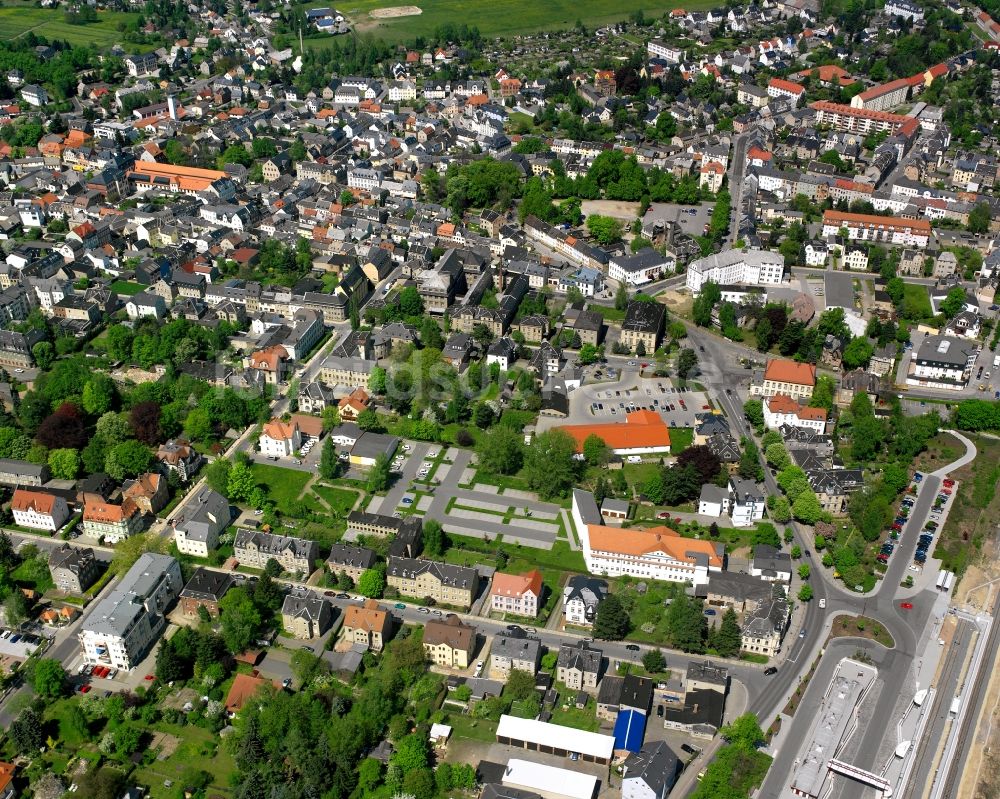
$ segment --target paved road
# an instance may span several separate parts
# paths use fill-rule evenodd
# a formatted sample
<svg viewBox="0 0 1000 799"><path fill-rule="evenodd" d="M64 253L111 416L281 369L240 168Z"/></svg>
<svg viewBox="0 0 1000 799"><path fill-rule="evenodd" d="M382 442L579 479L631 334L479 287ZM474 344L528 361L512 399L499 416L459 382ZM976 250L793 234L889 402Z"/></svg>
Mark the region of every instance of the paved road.
<svg viewBox="0 0 1000 799"><path fill-rule="evenodd" d="M734 142L733 154L729 167L728 186L731 197L731 215L729 237L729 242L735 242L738 237L739 224L741 216L741 207L743 183L746 166L746 155L749 138L749 133L738 134Z"/></svg>

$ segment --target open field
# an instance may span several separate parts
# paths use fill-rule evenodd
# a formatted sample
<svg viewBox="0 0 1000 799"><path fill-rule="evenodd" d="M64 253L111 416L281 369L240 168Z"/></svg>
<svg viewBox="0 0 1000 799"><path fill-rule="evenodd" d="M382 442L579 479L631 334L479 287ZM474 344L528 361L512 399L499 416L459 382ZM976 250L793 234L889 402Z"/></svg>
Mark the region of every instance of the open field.
<svg viewBox="0 0 1000 799"><path fill-rule="evenodd" d="M714 4L708 0L695 0L689 3L659 3L648 0L626 0L612 5L596 0L552 0L546 3L538 3L531 0L509 0L499 3L482 0L425 0L418 4L422 14L375 20L370 17L373 10L399 7L399 0L355 0L349 4L338 8L361 33L371 33L387 40L399 41L432 34L437 27L446 23L458 24L461 20L476 25L484 36L489 37L528 33L548 29L571 28L581 19L590 29L626 18L640 9L648 17L658 17L681 5L688 10L709 8Z"/></svg>
<svg viewBox="0 0 1000 799"><path fill-rule="evenodd" d="M98 11L98 21L87 25L73 25L66 22L64 10L38 8L27 4L6 2L0 8L0 39L9 41L30 31L49 40L57 39L67 41L72 45L91 45L98 48L108 47L122 40L122 36L118 29L119 23L133 22L138 18L138 14L107 11Z"/></svg>

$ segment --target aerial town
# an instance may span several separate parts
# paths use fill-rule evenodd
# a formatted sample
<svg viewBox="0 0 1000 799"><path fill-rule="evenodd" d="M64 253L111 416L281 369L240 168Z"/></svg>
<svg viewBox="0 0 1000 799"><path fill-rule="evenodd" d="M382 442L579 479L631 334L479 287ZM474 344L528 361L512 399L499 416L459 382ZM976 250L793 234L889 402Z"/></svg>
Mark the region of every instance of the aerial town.
<svg viewBox="0 0 1000 799"><path fill-rule="evenodd" d="M1000 790L1000 368L1000 2L996 0L694 0L693 4L426 0L422 6L367 0L338 8L293 0L0 0L0 799L995 799Z"/></svg>

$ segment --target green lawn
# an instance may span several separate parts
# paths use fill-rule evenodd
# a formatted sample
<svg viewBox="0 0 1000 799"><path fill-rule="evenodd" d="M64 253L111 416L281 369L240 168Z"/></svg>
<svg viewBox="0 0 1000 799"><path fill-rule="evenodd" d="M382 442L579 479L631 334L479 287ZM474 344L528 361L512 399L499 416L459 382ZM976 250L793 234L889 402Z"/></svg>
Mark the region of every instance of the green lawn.
<svg viewBox="0 0 1000 799"><path fill-rule="evenodd" d="M290 515L289 504L298 498L311 476L309 473L280 467L257 463L252 463L252 469L257 484L266 487L269 497L273 499L279 512Z"/></svg>
<svg viewBox="0 0 1000 799"><path fill-rule="evenodd" d="M358 494L356 491L332 486L315 485L310 489L323 499L327 501L332 509L343 515L345 515L350 512L358 498Z"/></svg>
<svg viewBox="0 0 1000 799"><path fill-rule="evenodd" d="M426 0L415 4L422 10L422 14L391 19L375 20L368 15L371 10L402 5L401 0L355 0L337 8L354 23L357 33L371 33L388 40L410 40L419 35L430 35L441 25L466 20L471 25L476 25L484 36L503 36L544 30L572 28L578 21L583 21L589 29L624 19L640 9L649 17L658 17L680 5L687 9L706 9L712 6L711 0L698 0L682 4L666 4L640 0L626 0L612 5L598 0L551 0L543 4L529 0L506 0L502 4L485 0ZM306 6L319 6L316 1Z"/></svg>
<svg viewBox="0 0 1000 799"><path fill-rule="evenodd" d="M474 719L460 713L448 713L445 722L453 728L453 736L457 738L464 738L489 743L495 743L498 723L487 719Z"/></svg>
<svg viewBox="0 0 1000 799"><path fill-rule="evenodd" d="M47 707L43 718L45 722L54 724L54 729L49 732L53 738L59 741L61 746L75 750L85 743L86 739L80 735L69 721L72 707L78 703L77 698L64 698Z"/></svg>
<svg viewBox="0 0 1000 799"><path fill-rule="evenodd" d="M526 571L534 568L581 572L586 572L582 554L577 551L570 550L568 543L562 540L555 541L551 550L523 547L513 543L491 541L488 545L481 539L457 535L449 534L450 548L445 552L444 561L456 565L471 566L484 562L484 558L492 559L498 548L509 554L509 561L505 571L513 572Z"/></svg>
<svg viewBox="0 0 1000 799"><path fill-rule="evenodd" d="M686 449L691 446L694 436L694 432L693 428L670 428L669 432L671 445L671 454L676 456Z"/></svg>
<svg viewBox="0 0 1000 799"><path fill-rule="evenodd" d="M902 310L906 318L916 320L930 318L933 314L929 296L926 286L907 283L904 287L904 293L902 305Z"/></svg>
<svg viewBox="0 0 1000 799"><path fill-rule="evenodd" d="M26 587L31 588L41 594L55 587L47 565L47 560L45 556L41 556L23 562L10 574L14 583Z"/></svg>
<svg viewBox="0 0 1000 799"><path fill-rule="evenodd" d="M140 284L128 281L120 280L116 280L110 285L111 290L120 295L127 296L132 296L143 291L146 287Z"/></svg>
<svg viewBox="0 0 1000 799"><path fill-rule="evenodd" d="M134 22L139 14L108 11L98 11L98 21L87 25L73 25L66 22L64 9L44 9L21 3L5 3L0 9L0 39L9 40L19 37L30 31L51 41L55 39L66 40L72 45L87 45L103 48L122 41L122 35L118 28L119 24ZM150 49L130 44L130 50Z"/></svg>
<svg viewBox="0 0 1000 799"><path fill-rule="evenodd" d="M180 739L178 747L169 757L137 770L135 776L139 782L148 785L152 799L176 799L177 788L165 788L164 780L177 780L189 769L203 770L211 774L213 779L207 793L211 795L217 793L232 796L231 778L235 771L235 765L231 757L220 743L218 737L206 729L191 725L180 727L163 723L157 723L154 730L172 735Z"/></svg>

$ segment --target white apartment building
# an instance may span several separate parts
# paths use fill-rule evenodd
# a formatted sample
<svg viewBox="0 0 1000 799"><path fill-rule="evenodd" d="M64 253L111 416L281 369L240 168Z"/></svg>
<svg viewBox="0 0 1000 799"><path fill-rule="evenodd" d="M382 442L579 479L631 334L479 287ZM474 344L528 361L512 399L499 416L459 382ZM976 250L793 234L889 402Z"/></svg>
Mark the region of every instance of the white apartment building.
<svg viewBox="0 0 1000 799"><path fill-rule="evenodd" d="M939 335L926 336L919 346L911 361L907 378L908 385L951 390L962 390L968 383L979 352L979 346L974 342L962 338Z"/></svg>
<svg viewBox="0 0 1000 799"><path fill-rule="evenodd" d="M264 425L259 441L260 452L267 457L289 457L301 447L301 435L298 426L295 422L283 422L277 418Z"/></svg>
<svg viewBox="0 0 1000 799"><path fill-rule="evenodd" d="M15 491L11 500L11 508L16 525L36 529L55 531L62 527L70 515L66 501L61 497L42 491L32 491L19 488Z"/></svg>
<svg viewBox="0 0 1000 799"><path fill-rule="evenodd" d="M87 662L130 671L141 662L157 639L166 623L165 612L178 596L183 586L181 571L178 562L170 556L144 552L121 580L113 592L100 601L83 623L79 636Z"/></svg>
<svg viewBox="0 0 1000 799"><path fill-rule="evenodd" d="M784 271L784 258L781 254L765 250L750 250L730 249L691 262L687 268L686 286L695 295L699 294L703 285L709 281L719 284L777 285L782 282Z"/></svg>
<svg viewBox="0 0 1000 799"><path fill-rule="evenodd" d="M826 431L827 411L823 408L810 407L795 400L784 394L777 394L763 399L763 410L765 427L769 429L777 429L784 425L811 430L821 435Z"/></svg>
<svg viewBox="0 0 1000 799"><path fill-rule="evenodd" d="M658 39L652 39L647 44L647 53L652 58L656 58L665 60L671 63L679 63L683 59L684 53L683 49L666 43Z"/></svg>

